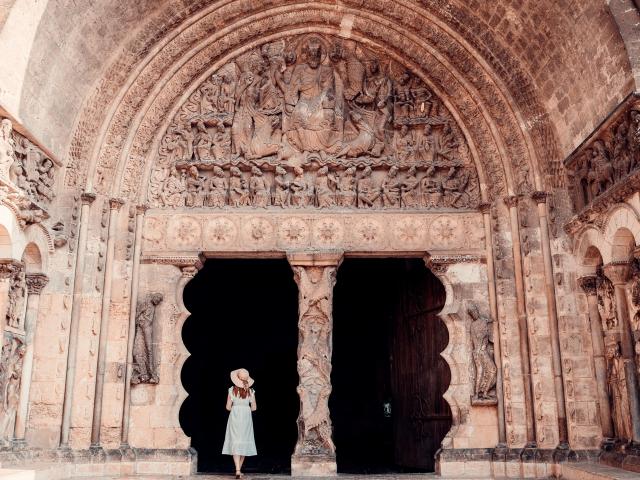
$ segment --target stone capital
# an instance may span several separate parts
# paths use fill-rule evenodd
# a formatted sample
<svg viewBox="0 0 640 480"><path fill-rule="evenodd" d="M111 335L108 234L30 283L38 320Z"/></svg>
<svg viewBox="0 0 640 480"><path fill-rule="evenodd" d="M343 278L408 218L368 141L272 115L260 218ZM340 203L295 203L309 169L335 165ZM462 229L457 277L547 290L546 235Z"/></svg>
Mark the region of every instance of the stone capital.
<svg viewBox="0 0 640 480"><path fill-rule="evenodd" d="M189 265L191 266L185 266L181 267L182 277L187 278L193 278L198 273L199 269L198 267L194 265Z"/></svg>
<svg viewBox="0 0 640 480"><path fill-rule="evenodd" d="M339 267L344 257L344 252L340 251L334 252L291 252L287 253L287 260L291 266L316 267Z"/></svg>
<svg viewBox="0 0 640 480"><path fill-rule="evenodd" d="M121 207L125 202L125 200L120 198L119 198L114 197L109 199L109 204L111 209L114 210L119 210Z"/></svg>
<svg viewBox="0 0 640 480"><path fill-rule="evenodd" d="M503 201L509 208L516 207L518 203L518 196L514 195L509 195L511 196L504 197Z"/></svg>
<svg viewBox="0 0 640 480"><path fill-rule="evenodd" d="M484 214L486 213L490 213L492 205L494 205L490 202L483 202L485 203L481 203L478 207L480 212Z"/></svg>
<svg viewBox="0 0 640 480"><path fill-rule="evenodd" d="M85 204L89 205L94 202L96 198L96 194L92 192L83 192L80 197L83 205Z"/></svg>
<svg viewBox="0 0 640 480"><path fill-rule="evenodd" d="M609 278L614 285L625 285L630 278L631 272L631 264L627 261L614 261L603 266L603 271L605 275Z"/></svg>
<svg viewBox="0 0 640 480"><path fill-rule="evenodd" d="M23 268L23 264L12 259L0 259L0 280L7 280L11 278L18 272Z"/></svg>
<svg viewBox="0 0 640 480"><path fill-rule="evenodd" d="M578 285L584 292L588 296L595 296L597 292L596 283L597 283L597 279L596 275L586 275L578 278Z"/></svg>
<svg viewBox="0 0 640 480"><path fill-rule="evenodd" d="M136 206L136 213L139 215L144 215L149 208L150 207L146 204L141 204Z"/></svg>
<svg viewBox="0 0 640 480"><path fill-rule="evenodd" d="M531 195L532 200L536 202L538 204L542 203L546 203L549 193L544 191L533 191Z"/></svg>
<svg viewBox="0 0 640 480"><path fill-rule="evenodd" d="M26 276L26 282L28 289L28 293L31 295L40 295L43 288L47 285L49 281L49 277L45 274L41 273L27 273Z"/></svg>

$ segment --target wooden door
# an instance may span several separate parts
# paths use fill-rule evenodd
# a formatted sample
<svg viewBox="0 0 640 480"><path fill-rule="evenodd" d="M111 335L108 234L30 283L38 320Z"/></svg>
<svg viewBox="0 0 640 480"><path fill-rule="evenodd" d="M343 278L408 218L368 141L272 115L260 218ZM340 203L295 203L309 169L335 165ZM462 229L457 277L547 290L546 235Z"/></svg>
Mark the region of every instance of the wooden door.
<svg viewBox="0 0 640 480"><path fill-rule="evenodd" d="M393 327L390 352L391 356L392 415L394 428L395 462L398 466L409 469L434 471L434 456L451 425L451 414L449 406L442 396L450 384L450 370L439 354L448 344L448 334L444 323L436 316L444 304L445 296L444 288L434 275L422 266L407 262L406 273L398 286L398 298Z"/></svg>

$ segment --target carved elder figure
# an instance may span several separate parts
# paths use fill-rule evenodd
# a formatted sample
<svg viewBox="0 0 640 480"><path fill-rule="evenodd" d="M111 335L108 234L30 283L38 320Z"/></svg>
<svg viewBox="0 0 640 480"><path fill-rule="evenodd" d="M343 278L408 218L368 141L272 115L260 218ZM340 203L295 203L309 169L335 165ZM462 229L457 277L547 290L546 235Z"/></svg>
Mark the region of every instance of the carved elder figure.
<svg viewBox="0 0 640 480"><path fill-rule="evenodd" d="M295 176L290 185L291 205L298 207L304 207L308 206L312 193L309 185L304 175L304 170L300 167L295 167L294 170Z"/></svg>
<svg viewBox="0 0 640 480"><path fill-rule="evenodd" d="M401 183L397 176L398 172L398 168L396 166L392 166L389 170L386 177L381 184L383 204L386 207L398 208L400 204Z"/></svg>
<svg viewBox="0 0 640 480"><path fill-rule="evenodd" d="M355 167L348 167L345 171L339 178L337 188L337 202L340 207L354 207L356 204L356 183L355 174L356 170Z"/></svg>
<svg viewBox="0 0 640 480"><path fill-rule="evenodd" d="M368 166L364 168L362 176L358 181L357 185L358 205L359 208L371 208L375 206L377 201L381 194L380 187L376 186L371 175L372 175L372 168Z"/></svg>
<svg viewBox="0 0 640 480"><path fill-rule="evenodd" d="M266 180L262 172L258 167L254 166L252 169L252 175L249 181L249 186L251 197L251 202L254 207L259 207L266 208L270 200L270 190Z"/></svg>
<svg viewBox="0 0 640 480"><path fill-rule="evenodd" d="M335 176L329 173L329 167L325 166L318 169L315 186L316 201L317 207L324 208L335 206L335 189L338 182Z"/></svg>
<svg viewBox="0 0 640 480"><path fill-rule="evenodd" d="M472 320L470 328L470 332L473 350L472 354L475 369L474 400L495 400L495 395L492 391L496 385L497 373L497 368L494 360L493 343L493 330L492 326L493 320L489 317L480 313L476 304L470 304L468 308L468 313Z"/></svg>
<svg viewBox="0 0 640 480"><path fill-rule="evenodd" d="M207 182L207 191L205 200L206 206L213 207L225 207L227 200L227 195L229 187L224 171L220 167L216 166L214 168L212 177Z"/></svg>
<svg viewBox="0 0 640 480"><path fill-rule="evenodd" d="M419 181L416 175L417 170L415 165L408 170L407 175L402 182L401 187L401 198L403 207L414 208L418 206L418 191Z"/></svg>
<svg viewBox="0 0 640 480"><path fill-rule="evenodd" d="M275 188L273 204L277 206L284 207L289 205L289 191L290 183L286 177L287 173L285 169L281 166L277 166L276 169L274 179Z"/></svg>
<svg viewBox="0 0 640 480"><path fill-rule="evenodd" d="M155 315L157 306L163 301L163 296L159 293L150 293L146 299L138 304L136 315L136 325L133 352L133 371L131 381L132 384L148 383L155 384L159 381L157 371L153 341L153 335Z"/></svg>
<svg viewBox="0 0 640 480"><path fill-rule="evenodd" d="M201 207L204 203L204 179L199 174L197 167L191 166L189 169L189 174L186 181L186 185L185 206L190 207Z"/></svg>
<svg viewBox="0 0 640 480"><path fill-rule="evenodd" d="M165 181L160 196L164 206L177 207L184 206L186 185L177 169L172 167L169 175Z"/></svg>
<svg viewBox="0 0 640 480"><path fill-rule="evenodd" d="M232 167L230 170L231 176L229 182L229 192L230 204L233 206L250 206L250 194L247 181L242 175L240 169L236 167Z"/></svg>
<svg viewBox="0 0 640 480"><path fill-rule="evenodd" d="M210 157L211 148L212 144L212 138L204 124L204 122L200 120L197 124L197 132L195 136L194 143L194 149L196 160L208 160Z"/></svg>

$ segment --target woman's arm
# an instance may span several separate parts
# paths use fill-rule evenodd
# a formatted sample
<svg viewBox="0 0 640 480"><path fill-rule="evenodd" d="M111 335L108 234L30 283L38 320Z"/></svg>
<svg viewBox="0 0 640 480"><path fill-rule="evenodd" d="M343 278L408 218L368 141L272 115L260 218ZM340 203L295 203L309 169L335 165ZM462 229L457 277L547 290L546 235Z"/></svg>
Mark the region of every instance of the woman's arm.
<svg viewBox="0 0 640 480"><path fill-rule="evenodd" d="M257 407L256 403L255 392L252 391L251 394L251 398L250 403L251 407L251 411L256 411Z"/></svg>
<svg viewBox="0 0 640 480"><path fill-rule="evenodd" d="M230 395L228 395L226 405L226 409L227 411L231 411L232 407L232 400Z"/></svg>

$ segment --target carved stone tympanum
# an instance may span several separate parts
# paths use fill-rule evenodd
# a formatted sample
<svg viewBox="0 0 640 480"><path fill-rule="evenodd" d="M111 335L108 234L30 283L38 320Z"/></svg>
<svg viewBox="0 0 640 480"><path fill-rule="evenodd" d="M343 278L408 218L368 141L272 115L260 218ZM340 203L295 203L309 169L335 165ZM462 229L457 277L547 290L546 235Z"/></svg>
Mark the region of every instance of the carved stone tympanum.
<svg viewBox="0 0 640 480"><path fill-rule="evenodd" d="M305 34L286 38L255 48L221 67L194 92L176 115L164 135L150 181L150 201L153 206L199 206L333 208L476 208L479 201L479 183L466 140L450 112L421 80L396 62L353 41L325 35ZM209 202L200 203L198 195L203 184L212 187L215 181L217 190Z"/></svg>
<svg viewBox="0 0 640 480"><path fill-rule="evenodd" d="M299 289L299 335L297 368L299 376L299 385L297 389L300 399L300 411L298 419L298 437L292 461L292 474L310 473L335 474L335 448L332 438L332 425L329 413L328 401L331 391L332 315L333 288L335 284L338 265L338 261L324 262L310 262L301 264L290 258L295 280Z"/></svg>
<svg viewBox="0 0 640 480"><path fill-rule="evenodd" d="M472 404L495 404L497 400L495 389L497 378L497 367L494 358L493 320L489 317L480 313L477 305L472 303L468 307L467 313L471 319L470 331L472 344L472 357L475 371L474 394L472 400Z"/></svg>
<svg viewBox="0 0 640 480"><path fill-rule="evenodd" d="M132 384L148 383L153 384L157 384L159 380L157 372L157 367L155 359L155 350L153 342L153 335L155 315L157 306L162 302L163 298L162 294L158 293L151 293L142 301L138 303L136 315L136 323L133 353L133 371L131 381Z"/></svg>

